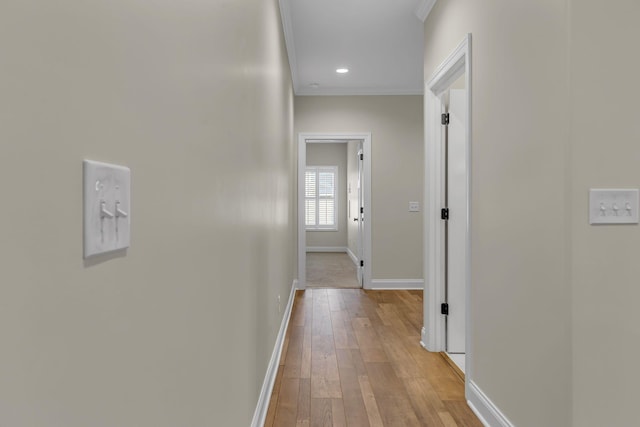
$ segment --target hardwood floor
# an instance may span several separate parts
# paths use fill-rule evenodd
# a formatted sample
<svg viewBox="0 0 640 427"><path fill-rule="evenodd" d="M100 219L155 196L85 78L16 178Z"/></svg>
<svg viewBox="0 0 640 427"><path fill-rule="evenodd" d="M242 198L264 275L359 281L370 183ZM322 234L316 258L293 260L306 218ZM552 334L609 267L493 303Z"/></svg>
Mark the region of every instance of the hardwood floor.
<svg viewBox="0 0 640 427"><path fill-rule="evenodd" d="M367 426L422 426L445 427L460 426L483 427L465 402L463 381L439 354L426 352L419 344L422 324L422 291L366 291L359 289L308 289L296 293L293 309L267 416L266 427Z"/></svg>

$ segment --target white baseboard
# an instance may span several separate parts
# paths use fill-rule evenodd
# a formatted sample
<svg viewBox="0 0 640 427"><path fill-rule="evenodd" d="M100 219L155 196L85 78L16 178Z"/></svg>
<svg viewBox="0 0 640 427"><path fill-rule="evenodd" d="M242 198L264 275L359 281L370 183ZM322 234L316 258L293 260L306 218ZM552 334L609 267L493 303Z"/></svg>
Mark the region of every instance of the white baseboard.
<svg viewBox="0 0 640 427"><path fill-rule="evenodd" d="M351 250L351 249L347 247L346 250L347 253L356 266L358 266L359 262L358 258L356 256Z"/></svg>
<svg viewBox="0 0 640 427"><path fill-rule="evenodd" d="M421 339L420 343L423 348L428 351L430 351L428 348L426 343L428 342L427 337L427 329L424 327L422 327L421 332Z"/></svg>
<svg viewBox="0 0 640 427"><path fill-rule="evenodd" d="M508 419L498 408L482 391L473 381L468 381L466 388L466 393L467 403L485 427L515 427ZM421 333L421 338L420 345L428 351L430 351L427 346L427 329L423 327Z"/></svg>
<svg viewBox="0 0 640 427"><path fill-rule="evenodd" d="M365 289L380 290L420 290L424 289L424 280L420 279L371 279L371 286L365 286Z"/></svg>
<svg viewBox="0 0 640 427"><path fill-rule="evenodd" d="M270 360L254 414L251 427L263 427L265 423L271 395L274 385L281 357L286 333L291 314L296 289L299 281L295 279L292 284L290 295L276 340L273 352Z"/></svg>
<svg viewBox="0 0 640 427"><path fill-rule="evenodd" d="M469 381L466 390L467 403L478 417L485 427L513 427L513 425L508 419L481 390L473 381Z"/></svg>
<svg viewBox="0 0 640 427"><path fill-rule="evenodd" d="M306 247L306 252L347 252L348 249L345 247Z"/></svg>

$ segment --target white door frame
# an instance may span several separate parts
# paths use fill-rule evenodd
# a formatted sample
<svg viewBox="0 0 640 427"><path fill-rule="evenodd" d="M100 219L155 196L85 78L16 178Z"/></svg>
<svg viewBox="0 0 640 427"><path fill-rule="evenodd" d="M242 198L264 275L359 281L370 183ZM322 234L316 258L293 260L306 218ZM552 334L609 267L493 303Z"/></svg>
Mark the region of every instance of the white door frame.
<svg viewBox="0 0 640 427"><path fill-rule="evenodd" d="M364 268L363 289L371 288L371 166L371 133L298 133L298 140L298 289L305 289L306 285L306 234L304 217L305 207L304 181L306 165L306 143L332 143L353 140L363 140L363 151L364 181L363 185L364 203L364 213L363 254Z"/></svg>
<svg viewBox="0 0 640 427"><path fill-rule="evenodd" d="M440 305L444 300L444 225L439 213L444 199L443 165L444 157L442 138L443 132L440 120L443 109L441 96L464 72L467 95L467 120L465 132L466 148L466 202L467 208L465 224L466 228L465 303L466 316L465 359L465 375L467 386L471 378L471 367L472 347L471 343L472 329L470 311L471 279L470 275L471 257L470 247L471 137L472 104L471 93L471 34L467 34L457 47L435 71L432 76L425 84L425 169L426 173L425 198L426 203L424 236L425 258L424 266L425 270L424 324L421 343L428 351L445 351L445 324L444 317L440 312Z"/></svg>
<svg viewBox="0 0 640 427"><path fill-rule="evenodd" d="M357 151L358 175L358 180L357 197L358 203L356 207L356 213L358 221L357 228L357 238L358 258L364 255L364 212L361 212L361 208L365 207L364 198L364 156L363 143L359 142ZM357 278L361 287L364 287L364 267L358 266L357 264ZM347 221L350 222L352 215L350 214Z"/></svg>

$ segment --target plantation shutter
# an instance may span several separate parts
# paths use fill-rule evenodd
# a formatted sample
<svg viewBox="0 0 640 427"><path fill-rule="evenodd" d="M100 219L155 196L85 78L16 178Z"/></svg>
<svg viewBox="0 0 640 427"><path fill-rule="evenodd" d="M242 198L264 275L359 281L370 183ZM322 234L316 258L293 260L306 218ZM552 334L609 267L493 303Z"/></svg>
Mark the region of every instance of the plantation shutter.
<svg viewBox="0 0 640 427"><path fill-rule="evenodd" d="M337 167L333 166L327 167L316 167L307 167L305 178L305 222L307 229L316 230L337 230L337 206L336 202L337 182Z"/></svg>

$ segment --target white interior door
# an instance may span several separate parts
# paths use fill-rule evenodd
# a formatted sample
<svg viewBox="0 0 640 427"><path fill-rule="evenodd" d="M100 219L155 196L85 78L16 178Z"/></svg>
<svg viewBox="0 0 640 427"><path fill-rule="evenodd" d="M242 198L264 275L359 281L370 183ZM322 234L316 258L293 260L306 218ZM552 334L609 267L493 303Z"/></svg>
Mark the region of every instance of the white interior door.
<svg viewBox="0 0 640 427"><path fill-rule="evenodd" d="M466 90L451 89L449 100L449 114L447 158L447 182L449 217L447 228L447 300L449 311L447 318L447 353L465 353L465 304L466 244L467 207L466 156L465 130L466 118Z"/></svg>
<svg viewBox="0 0 640 427"><path fill-rule="evenodd" d="M363 151L362 142L360 142L357 154L358 158L358 182L357 186L358 202L356 216L358 218L357 225L358 223L357 242L357 256L359 263L357 266L357 280L361 287L363 286L364 269L363 265L364 255L364 205L363 182Z"/></svg>

